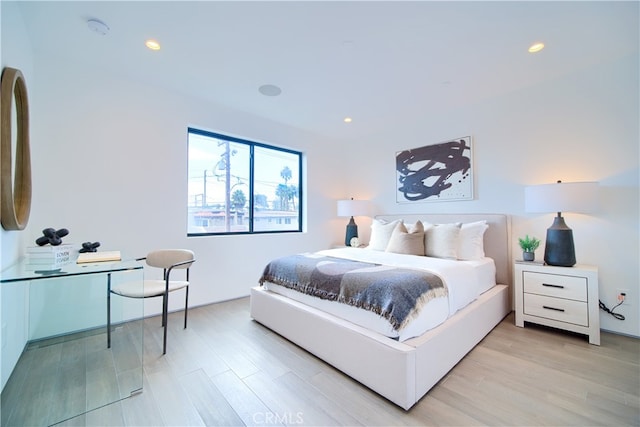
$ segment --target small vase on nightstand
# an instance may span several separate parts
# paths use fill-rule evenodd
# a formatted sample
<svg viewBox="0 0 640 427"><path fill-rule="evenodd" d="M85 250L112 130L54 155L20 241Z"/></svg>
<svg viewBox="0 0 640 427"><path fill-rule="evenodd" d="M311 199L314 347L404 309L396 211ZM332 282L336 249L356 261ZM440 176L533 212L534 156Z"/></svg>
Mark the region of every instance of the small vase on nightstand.
<svg viewBox="0 0 640 427"><path fill-rule="evenodd" d="M523 260L526 261L531 262L535 260L535 252L525 252L527 251L523 252Z"/></svg>

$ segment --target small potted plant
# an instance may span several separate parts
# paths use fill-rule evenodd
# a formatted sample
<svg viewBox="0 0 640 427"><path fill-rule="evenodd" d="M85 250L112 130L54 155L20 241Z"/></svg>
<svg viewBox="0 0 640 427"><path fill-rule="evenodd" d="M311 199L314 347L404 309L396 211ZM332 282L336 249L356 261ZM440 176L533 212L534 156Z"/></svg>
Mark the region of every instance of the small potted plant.
<svg viewBox="0 0 640 427"><path fill-rule="evenodd" d="M535 250L540 246L540 240L534 237L530 237L526 234L525 238L519 238L519 244L523 252L523 261L534 261L535 257Z"/></svg>

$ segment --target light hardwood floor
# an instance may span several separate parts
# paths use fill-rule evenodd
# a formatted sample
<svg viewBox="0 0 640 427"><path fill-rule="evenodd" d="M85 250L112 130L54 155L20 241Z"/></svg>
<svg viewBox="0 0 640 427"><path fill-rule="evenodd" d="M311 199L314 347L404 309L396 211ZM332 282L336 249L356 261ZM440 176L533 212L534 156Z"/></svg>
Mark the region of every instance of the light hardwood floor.
<svg viewBox="0 0 640 427"><path fill-rule="evenodd" d="M405 411L249 318L249 298L242 299L190 309L188 330L181 329L181 313L171 314L167 356L162 356L162 332L158 318L145 319L144 354L144 387L141 393L67 421L61 425L135 426L248 425L373 425L377 426L428 425L474 426L481 425L536 426L640 425L640 340L603 332L601 346L590 345L585 337L532 325L522 328L515 327L512 313L506 318L443 379L409 411ZM31 396L21 396L18 404L28 405Z"/></svg>

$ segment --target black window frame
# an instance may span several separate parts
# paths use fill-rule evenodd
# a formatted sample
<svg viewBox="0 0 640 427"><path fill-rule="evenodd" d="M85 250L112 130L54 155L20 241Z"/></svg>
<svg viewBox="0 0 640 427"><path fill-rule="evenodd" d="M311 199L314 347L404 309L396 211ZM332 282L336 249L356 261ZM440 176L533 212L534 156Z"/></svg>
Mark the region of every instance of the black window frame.
<svg viewBox="0 0 640 427"><path fill-rule="evenodd" d="M187 127L187 145L189 142L189 135L193 134L246 145L249 147L249 180L250 180L248 201L249 205L249 225L247 231L202 232L195 233L189 231L189 226L187 220L187 237L196 237L259 234L301 233L303 230L303 163L303 153L299 151L280 147L239 137L224 134L191 127ZM254 197L254 176L255 164L254 149L257 147L292 154L298 156L298 170L299 174L298 183L298 228L287 230L254 230L254 206L255 202ZM187 155L187 171L189 171L189 155ZM187 203L187 210L190 208Z"/></svg>

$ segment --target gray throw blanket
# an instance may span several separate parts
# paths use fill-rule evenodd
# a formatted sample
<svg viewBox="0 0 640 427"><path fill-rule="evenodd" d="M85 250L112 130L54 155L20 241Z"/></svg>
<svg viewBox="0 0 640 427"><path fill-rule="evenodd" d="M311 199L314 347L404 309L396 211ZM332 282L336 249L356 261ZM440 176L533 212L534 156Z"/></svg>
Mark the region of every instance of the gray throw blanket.
<svg viewBox="0 0 640 427"><path fill-rule="evenodd" d="M424 305L432 298L449 295L440 277L426 271L403 268L310 254L298 254L273 260L266 267L259 281L261 285L266 281L324 299L336 301L374 312L382 316L389 321L395 331L399 331L412 319L416 317Z"/></svg>

